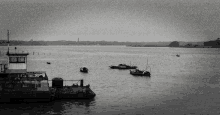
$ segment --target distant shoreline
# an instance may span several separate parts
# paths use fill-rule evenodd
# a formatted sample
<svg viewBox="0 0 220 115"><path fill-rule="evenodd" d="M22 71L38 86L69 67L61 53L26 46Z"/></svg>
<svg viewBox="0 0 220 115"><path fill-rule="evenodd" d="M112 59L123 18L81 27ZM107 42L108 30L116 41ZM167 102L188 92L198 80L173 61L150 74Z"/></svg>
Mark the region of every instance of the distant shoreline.
<svg viewBox="0 0 220 115"><path fill-rule="evenodd" d="M9 45L12 46L117 46L136 47L166 47L185 48L220 48L220 40L218 37L218 39L214 41L200 42L183 42L179 41L167 42L126 42L108 41L79 41L81 42L73 41L21 41L11 40ZM6 46L8 45L6 40L0 40L0 46Z"/></svg>
<svg viewBox="0 0 220 115"><path fill-rule="evenodd" d="M15 47L18 46L71 46L75 47L86 46L84 47L89 46L101 46L99 47L105 46L115 47L114 46L118 47L116 46L120 47L118 46L123 47L132 47L143 48L145 48L143 47L148 48L146 47L153 48L159 47L164 48L162 47L167 48L219 48L217 47L206 46L192 47L188 47L182 46L176 47L162 46L133 46L119 45L10 45L10 47L15 46ZM8 46L6 45L0 45L1 46Z"/></svg>
<svg viewBox="0 0 220 115"><path fill-rule="evenodd" d="M176 48L215 48L217 47L206 46L192 47L188 47L182 46L176 47L162 46L126 46L129 47L163 47Z"/></svg>

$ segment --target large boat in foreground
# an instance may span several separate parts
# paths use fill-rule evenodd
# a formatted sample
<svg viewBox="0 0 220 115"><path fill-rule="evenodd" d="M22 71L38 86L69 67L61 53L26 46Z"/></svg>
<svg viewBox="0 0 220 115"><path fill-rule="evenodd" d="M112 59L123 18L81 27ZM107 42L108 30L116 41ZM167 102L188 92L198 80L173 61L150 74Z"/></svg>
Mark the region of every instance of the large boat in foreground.
<svg viewBox="0 0 220 115"><path fill-rule="evenodd" d="M64 80L61 78L54 78L52 81L52 87L49 87L49 82L48 77L45 71L27 71L27 59L28 53L13 53L9 52L9 47L8 47L7 56L8 57L7 64L0 64L0 102L21 102L19 101L26 102L39 102L52 101L56 99L80 99L78 98L87 99L93 98L97 95L91 90L89 85L85 86L83 86L83 80L79 80L81 85L77 85L73 84L72 86L63 86L63 82L66 81L75 81L73 80ZM8 38L8 46L9 46L9 36ZM8 32L8 37L9 35L9 30Z"/></svg>

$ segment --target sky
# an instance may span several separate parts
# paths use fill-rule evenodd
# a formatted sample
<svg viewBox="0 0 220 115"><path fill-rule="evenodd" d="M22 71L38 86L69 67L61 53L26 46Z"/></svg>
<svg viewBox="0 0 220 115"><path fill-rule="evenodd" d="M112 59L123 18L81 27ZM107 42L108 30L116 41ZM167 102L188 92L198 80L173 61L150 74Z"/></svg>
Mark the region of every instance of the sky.
<svg viewBox="0 0 220 115"><path fill-rule="evenodd" d="M7 40L7 29L10 29L10 40L43 40L47 41L66 40L77 41L79 37L80 41L112 41L147 42L170 41L203 41L214 40L220 37L220 0L0 0L0 40Z"/></svg>

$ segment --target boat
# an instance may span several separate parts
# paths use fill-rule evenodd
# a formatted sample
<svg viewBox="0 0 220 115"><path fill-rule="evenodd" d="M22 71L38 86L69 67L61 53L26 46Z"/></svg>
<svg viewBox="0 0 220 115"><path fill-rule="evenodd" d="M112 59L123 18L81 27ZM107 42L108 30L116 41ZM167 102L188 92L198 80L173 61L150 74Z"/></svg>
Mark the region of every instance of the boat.
<svg viewBox="0 0 220 115"><path fill-rule="evenodd" d="M7 64L1 64L0 81L0 102L12 102L16 101L33 102L39 102L50 101L51 97L51 92L50 94L48 79L47 75L45 71L27 71L27 59L28 53L12 53L8 50L7 54L6 54L8 58Z"/></svg>
<svg viewBox="0 0 220 115"><path fill-rule="evenodd" d="M52 64L49 62L47 62L47 64Z"/></svg>
<svg viewBox="0 0 220 115"><path fill-rule="evenodd" d="M149 76L150 78L151 75L149 71L142 70L136 69L134 70L130 70L130 74L136 76Z"/></svg>
<svg viewBox="0 0 220 115"><path fill-rule="evenodd" d="M85 86L83 84L83 79L79 80L63 80L62 78L56 77L58 78L53 78L52 81L52 87L50 87L51 92L54 96L53 95L54 100L61 99L91 99L95 97L97 95L90 89L90 85L89 84ZM80 82L79 86L78 84L73 84L70 86L65 85L65 86L63 85L65 81L76 81Z"/></svg>
<svg viewBox="0 0 220 115"><path fill-rule="evenodd" d="M147 58L147 63L146 70L141 70L137 68L133 70L130 70L130 74L136 76L146 76L150 77L151 75L151 71L150 73L151 69L149 65L148 64L148 60ZM147 71L148 67L150 70L150 71Z"/></svg>
<svg viewBox="0 0 220 115"><path fill-rule="evenodd" d="M87 73L88 73L88 68L84 67L81 67L80 70L80 72Z"/></svg>
<svg viewBox="0 0 220 115"><path fill-rule="evenodd" d="M27 63L27 59L28 53L15 53L9 52L9 29L8 32L8 50L6 54L8 58L6 65L5 63L0 64L0 102L10 102L8 103L15 102L47 102L52 101L56 99L66 99L64 98L71 99L84 99L93 98L97 95L91 90L89 85L85 86L83 86L83 80L80 80L81 84L79 86L77 85L67 86L63 86L63 82L64 80L60 79L59 80L55 79L52 80L52 87L49 86L49 82L48 77L45 71L27 71ZM72 80L65 80L66 81L74 81Z"/></svg>
<svg viewBox="0 0 220 115"><path fill-rule="evenodd" d="M116 66L113 65L109 66L111 69L136 69L138 67L136 66L132 66L125 64L120 64Z"/></svg>
<svg viewBox="0 0 220 115"><path fill-rule="evenodd" d="M180 57L180 55L178 54L175 56Z"/></svg>

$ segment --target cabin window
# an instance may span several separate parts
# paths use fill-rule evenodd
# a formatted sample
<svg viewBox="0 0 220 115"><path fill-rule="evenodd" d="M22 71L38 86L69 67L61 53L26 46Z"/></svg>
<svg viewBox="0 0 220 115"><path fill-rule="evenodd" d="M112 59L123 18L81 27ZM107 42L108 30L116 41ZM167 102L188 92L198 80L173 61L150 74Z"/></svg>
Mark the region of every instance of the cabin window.
<svg viewBox="0 0 220 115"><path fill-rule="evenodd" d="M9 63L25 63L25 57L10 57L9 61L11 62Z"/></svg>
<svg viewBox="0 0 220 115"><path fill-rule="evenodd" d="M25 58L23 57L18 57L18 62L21 63L25 63Z"/></svg>
<svg viewBox="0 0 220 115"><path fill-rule="evenodd" d="M17 58L15 57L10 57L10 63L16 63L17 62Z"/></svg>

